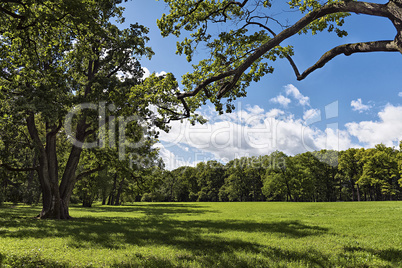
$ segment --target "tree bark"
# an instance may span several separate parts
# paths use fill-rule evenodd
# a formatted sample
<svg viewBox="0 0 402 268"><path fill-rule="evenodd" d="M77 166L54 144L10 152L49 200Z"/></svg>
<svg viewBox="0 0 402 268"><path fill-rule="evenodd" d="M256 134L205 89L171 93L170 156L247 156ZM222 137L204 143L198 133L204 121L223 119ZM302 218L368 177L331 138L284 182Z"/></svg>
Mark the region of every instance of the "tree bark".
<svg viewBox="0 0 402 268"><path fill-rule="evenodd" d="M115 200L115 201L114 205L116 206L120 205L121 202L120 201L121 196L122 192L125 179L123 178L119 184L119 186Z"/></svg>
<svg viewBox="0 0 402 268"><path fill-rule="evenodd" d="M107 205L112 205L114 204L114 200L116 188L117 182L117 172L114 177L114 180L112 190L109 196L108 200Z"/></svg>
<svg viewBox="0 0 402 268"><path fill-rule="evenodd" d="M352 192L352 201L355 201L355 189L354 185L355 185L354 181L350 179L350 183Z"/></svg>
<svg viewBox="0 0 402 268"><path fill-rule="evenodd" d="M37 170L42 192L42 199L43 205L41 213L39 215L40 218L63 219L70 219L69 208L70 199L76 180L76 172L82 150L83 149L75 146L72 147L69 158L66 165L60 185L59 184L58 166L56 145L57 137L57 133L60 129L61 125L57 126L51 126L47 123L47 129L52 129L46 135L46 141L44 146L41 140L35 123L35 115L31 113L26 120L29 133L38 151L38 158L39 166ZM86 129L85 118L78 123L76 136L77 140L84 140L86 135L85 130Z"/></svg>

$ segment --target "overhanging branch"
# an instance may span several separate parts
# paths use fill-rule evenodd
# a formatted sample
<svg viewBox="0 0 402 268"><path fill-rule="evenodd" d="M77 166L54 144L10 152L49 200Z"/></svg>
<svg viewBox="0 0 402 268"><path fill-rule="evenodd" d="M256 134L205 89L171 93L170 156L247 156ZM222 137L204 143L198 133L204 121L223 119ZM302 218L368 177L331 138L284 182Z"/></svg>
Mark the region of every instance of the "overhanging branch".
<svg viewBox="0 0 402 268"><path fill-rule="evenodd" d="M302 80L308 76L312 72L319 68L321 68L335 57L341 54L348 56L354 53L375 52L398 52L399 50L397 44L392 40L386 40L388 41L383 41L365 42L341 45L334 48L325 53L314 65L305 70L302 74L297 76L297 80Z"/></svg>
<svg viewBox="0 0 402 268"><path fill-rule="evenodd" d="M202 82L192 91L182 93L178 94L178 98L181 99L188 97L194 96L211 84L218 81L232 76L233 77L229 83L229 81L222 85L218 94L218 98L223 96L234 87L244 72L257 60L270 50L279 45L285 40L299 32L314 21L328 15L343 12L349 12L359 14L363 14L390 18L392 15L389 10L387 4L380 4L356 1L346 1L325 5L307 14L293 25L291 27L287 28L271 39L256 49L254 53L244 60L236 69L221 73L215 76L208 78ZM292 66L297 74L297 69L295 64L291 62Z"/></svg>

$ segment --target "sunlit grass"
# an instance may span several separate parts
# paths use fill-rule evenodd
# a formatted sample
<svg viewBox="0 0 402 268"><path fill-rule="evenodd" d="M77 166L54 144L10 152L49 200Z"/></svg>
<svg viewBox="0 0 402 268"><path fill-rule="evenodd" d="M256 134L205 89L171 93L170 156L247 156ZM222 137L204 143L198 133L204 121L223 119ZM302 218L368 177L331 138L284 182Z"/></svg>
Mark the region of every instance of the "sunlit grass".
<svg viewBox="0 0 402 268"><path fill-rule="evenodd" d="M0 208L0 264L5 267L85 267L290 267L402 267L402 202L320 203L138 203L122 207L97 206L90 208L72 207L70 212L74 219L69 221L39 220L33 218L39 211L40 207L17 206L6 205Z"/></svg>

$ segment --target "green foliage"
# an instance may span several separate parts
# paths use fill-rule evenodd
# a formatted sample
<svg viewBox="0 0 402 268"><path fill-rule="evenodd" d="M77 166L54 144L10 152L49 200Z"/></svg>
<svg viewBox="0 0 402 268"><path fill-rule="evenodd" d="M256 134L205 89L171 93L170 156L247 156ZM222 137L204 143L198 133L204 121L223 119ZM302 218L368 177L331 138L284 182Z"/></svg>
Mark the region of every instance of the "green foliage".
<svg viewBox="0 0 402 268"><path fill-rule="evenodd" d="M224 165L215 161L201 162L195 167L181 167L172 171L161 171L144 180L148 181L139 193L143 201L176 201L180 202L195 201L280 201L308 201L313 202L379 200L401 200L402 196L400 173L400 152L381 144L372 149L350 149L339 152L331 150L324 150L304 153L293 156L288 156L281 152L275 152L267 156L253 157L244 157L230 161Z"/></svg>
<svg viewBox="0 0 402 268"><path fill-rule="evenodd" d="M76 219L69 221L41 221L31 218L39 208L27 206L12 207L8 204L0 209L1 234L0 251L0 265L6 267L192 267L390 267L399 267L402 263L402 245L400 239L402 232L400 225L402 214L400 202L322 203L299 203L260 202L256 203L139 203L132 205L117 207L95 205L91 208L71 207L71 214Z"/></svg>
<svg viewBox="0 0 402 268"><path fill-rule="evenodd" d="M90 177L90 173L98 171L107 167L117 175L118 183L115 194L116 205L139 190L137 178L143 177L150 167L159 166L156 149L151 148L158 136L157 129L168 130L167 121L183 119L185 112L192 116L193 122L204 120L194 113L195 108L189 103L189 113L185 110L176 96L178 85L172 73L157 77L154 73L144 80L140 62L141 58L151 58L153 51L146 46L148 29L136 23L124 29L115 24L124 22L121 0L105 1L72 0L68 3L64 1L12 1L1 4L0 21L0 93L0 161L15 170L35 167L38 171L43 190L46 184L52 189L46 192L55 195L62 194L67 205L76 179L80 188L75 192L90 205L102 189L104 198L113 177L97 176ZM98 145L96 149L89 151L86 145L78 149L69 142L75 138L81 143L90 142ZM16 200L21 201L22 191L16 186L8 189ZM77 111L80 105L89 103L96 108ZM13 186L25 183L22 178L12 178ZM142 159L130 161L138 155ZM59 186L68 190L58 191ZM60 200L58 196L48 200ZM20 172L18 176L27 175ZM35 157L41 160L34 162Z"/></svg>
<svg viewBox="0 0 402 268"><path fill-rule="evenodd" d="M341 13L330 14L322 17L314 21L300 31L300 33L308 33L310 30L313 36L314 35L325 30L329 32L334 32L340 37L344 37L348 35L348 33L340 28L344 23L344 18L351 15L350 13L340 12ZM314 0L291 0L289 3L290 8L295 9L299 9L303 13L307 12L307 13L317 9L324 5L328 5L337 3L343 1L337 0L331 0L326 2Z"/></svg>
<svg viewBox="0 0 402 268"><path fill-rule="evenodd" d="M356 182L364 187L369 188L373 197L377 199L387 196L392 200L393 197L399 193L398 181L399 177L397 157L398 152L393 148L386 147L382 144L378 144L375 148L366 150L362 153L361 160L363 164L363 170L361 178Z"/></svg>
<svg viewBox="0 0 402 268"><path fill-rule="evenodd" d="M177 42L177 54L186 56L189 63L193 61L195 52L202 46L210 54L193 66L193 70L183 76L182 83L185 91L192 91L205 81L219 75L236 70L245 62L247 58L266 44L275 36L274 30L279 27L281 31L285 26L271 16L272 1L240 2L226 0L212 1L202 1L194 0L188 1L164 0L169 7L169 13L162 16L157 22L163 36L172 35L183 38L181 42ZM223 77L217 81L206 86L203 91L187 100L197 107L210 99L220 113L231 112L234 108L233 101L237 98L246 96L246 88L253 82L257 82L266 75L273 72L272 62L279 58L284 58L293 55L293 46L284 46L277 45L258 58L254 58L247 69L238 74L233 74ZM349 13L335 13L318 18L302 29L300 33L306 33L310 31L314 34L324 30L331 32L335 31L338 36L342 37L348 35L341 27ZM318 1L309 1L293 0L288 2L290 9L299 9L301 13L314 11L325 5L330 5L341 1L333 0L322 3ZM234 87L223 95L225 99L224 103L217 97L222 89L229 85ZM237 78L233 85L232 84L233 75Z"/></svg>
<svg viewBox="0 0 402 268"><path fill-rule="evenodd" d="M289 201L294 200L294 182L292 182L292 165L291 158L281 152L275 152L270 155L270 164L266 170L263 183L262 191L266 197L270 200L284 200Z"/></svg>

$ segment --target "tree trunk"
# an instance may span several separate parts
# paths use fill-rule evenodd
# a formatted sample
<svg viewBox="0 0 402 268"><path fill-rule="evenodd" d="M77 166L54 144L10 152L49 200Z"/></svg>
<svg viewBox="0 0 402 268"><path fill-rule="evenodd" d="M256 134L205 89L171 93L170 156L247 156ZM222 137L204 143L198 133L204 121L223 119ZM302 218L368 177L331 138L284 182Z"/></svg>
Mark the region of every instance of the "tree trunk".
<svg viewBox="0 0 402 268"><path fill-rule="evenodd" d="M361 202L359 201L361 201L360 192L359 186L360 185L356 184L356 189L357 197L357 201Z"/></svg>
<svg viewBox="0 0 402 268"><path fill-rule="evenodd" d="M123 186L125 179L123 178L119 185L118 191L116 196L114 205L116 205L114 206L120 205L120 199L122 192Z"/></svg>
<svg viewBox="0 0 402 268"><path fill-rule="evenodd" d="M83 196L83 202L82 206L85 207L92 207L92 205L93 201L91 196L87 193L86 192Z"/></svg>
<svg viewBox="0 0 402 268"><path fill-rule="evenodd" d="M58 170L57 153L56 149L57 133L60 130L61 124L57 127L46 124L46 128L51 130L46 135L46 142L44 147L35 124L35 117L33 113L31 113L26 120L29 133L38 151L38 163L39 161L38 175L42 191L42 197L43 207L39 217L43 219L51 218L52 219L70 219L69 208L70 199L76 180L76 172L82 148L74 146L72 147L69 158L67 162L60 186L59 185ZM84 140L86 127L85 122L85 118L77 124L77 140Z"/></svg>
<svg viewBox="0 0 402 268"><path fill-rule="evenodd" d="M352 201L355 201L355 189L353 180L350 180L350 182L352 193Z"/></svg>
<svg viewBox="0 0 402 268"><path fill-rule="evenodd" d="M116 188L117 180L117 172L114 177L114 180L112 190L109 196L108 202L107 205L112 205L114 204L114 200Z"/></svg>

